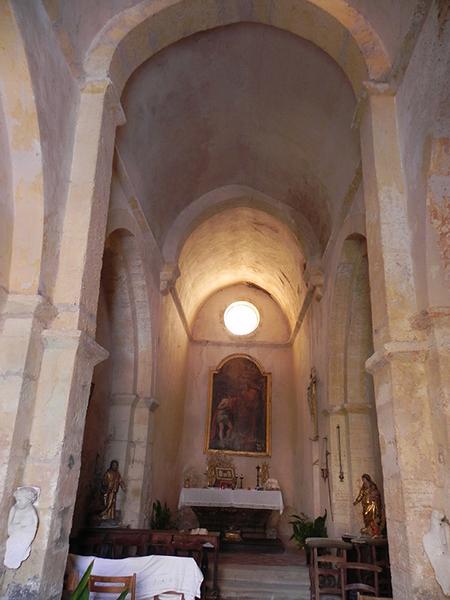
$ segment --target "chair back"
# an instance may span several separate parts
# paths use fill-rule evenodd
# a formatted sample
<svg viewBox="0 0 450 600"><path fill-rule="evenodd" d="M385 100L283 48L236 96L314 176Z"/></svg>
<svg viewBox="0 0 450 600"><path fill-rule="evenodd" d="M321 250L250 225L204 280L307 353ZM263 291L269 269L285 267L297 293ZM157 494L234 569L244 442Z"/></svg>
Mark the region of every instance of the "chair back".
<svg viewBox="0 0 450 600"><path fill-rule="evenodd" d="M112 559L118 559L136 556L145 556L147 552L147 548L149 543L149 533L133 530L115 533L108 536L108 541L110 542L112 549Z"/></svg>
<svg viewBox="0 0 450 600"><path fill-rule="evenodd" d="M175 556L186 556L193 557L196 561L199 567L202 568L203 561L205 552L203 547L204 541L196 537L192 538L189 534L185 535L181 534L175 534L173 537L172 545Z"/></svg>
<svg viewBox="0 0 450 600"><path fill-rule="evenodd" d="M174 534L170 531L150 531L149 541L148 554L165 555L173 555L172 539Z"/></svg>
<svg viewBox="0 0 450 600"><path fill-rule="evenodd" d="M91 575L89 579L89 591L104 594L116 594L118 595L127 590L131 600L136 600L136 573L131 576L105 576Z"/></svg>
<svg viewBox="0 0 450 600"><path fill-rule="evenodd" d="M392 600L392 598L380 598L378 595L377 597L373 596L363 596L362 594L358 593L358 600Z"/></svg>

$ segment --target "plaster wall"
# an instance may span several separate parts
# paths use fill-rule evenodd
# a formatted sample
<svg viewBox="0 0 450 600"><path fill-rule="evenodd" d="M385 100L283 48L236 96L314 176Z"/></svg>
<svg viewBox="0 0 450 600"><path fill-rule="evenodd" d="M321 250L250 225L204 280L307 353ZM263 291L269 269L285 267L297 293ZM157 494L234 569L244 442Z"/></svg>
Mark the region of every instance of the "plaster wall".
<svg viewBox="0 0 450 600"><path fill-rule="evenodd" d="M290 347L280 344L278 340L286 339L287 329L286 320L279 307L263 291L242 285L228 288L212 296L199 311L194 327L194 332L199 332L206 341L190 343L184 419L182 426L182 442L179 453L180 477L176 483L178 492L183 481L183 474L187 474L201 485L205 484L206 456L204 449L206 432L210 370L215 368L227 356L237 353L247 354L259 361L265 371L272 374L272 455L268 457L233 456L237 473L244 475L244 486L253 488L256 484L256 466L266 460L270 467L270 474L279 480L285 505L285 511L280 520L274 515L273 525L277 524L279 532L286 540L290 535L289 517L293 512L295 479L303 464L294 464L295 447L298 443L296 432L292 360ZM246 336L242 343L237 336L231 336L224 331L223 320L223 311L231 300L236 298L249 300L262 310L261 330L256 337Z"/></svg>
<svg viewBox="0 0 450 600"><path fill-rule="evenodd" d="M191 378L187 363L189 351L189 341L170 294L161 298L160 321L160 328L156 351L158 358L158 365L156 379L155 397L159 404L159 408L155 411L152 450L152 498L167 502L171 508L175 509L178 500L179 486L181 479L181 466L179 462L184 416L186 391L188 382Z"/></svg>
<svg viewBox="0 0 450 600"><path fill-rule="evenodd" d="M257 307L260 317L260 322L258 327L255 331L244 338L245 343L254 345L259 343L276 344L286 344L290 336L289 324L280 307L266 290L262 289L251 283L230 286L215 293L205 301L197 313L192 330L193 339L197 342L206 342L234 344L239 343L239 339L228 331L225 326L223 318L225 309L233 302L242 300L251 302Z"/></svg>
<svg viewBox="0 0 450 600"><path fill-rule="evenodd" d="M321 365L313 361L311 353L314 342L309 338L313 328L311 317L308 315L295 339L292 347L293 375L293 383L295 396L293 418L293 424L296 442L293 448L295 469L293 478L294 486L294 496L293 503L296 514L303 512L310 517L316 517L322 513L327 504L321 505L319 494L317 472L320 465L314 464L317 460L317 442L312 442L310 438L314 437L312 422L307 399L307 388L309 384L310 373L313 366L317 369L318 385L318 400L323 402L323 372L320 368ZM314 305L315 316L320 315Z"/></svg>
<svg viewBox="0 0 450 600"><path fill-rule="evenodd" d="M216 368L220 361L231 354L238 353L248 354L260 362L266 372L272 373L272 457L255 457L235 456L234 461L238 474L244 475L244 486L253 488L256 484L256 465L265 460L269 463L271 476L278 479L282 490L285 510L278 528L285 539L291 532L287 522L294 504L294 474L299 465L294 466L294 449L296 442L292 416L294 399L292 379L291 349L266 346L213 345L192 344L189 353L189 378L187 383L185 413L183 426L182 443L179 459L181 469L178 473L194 471L198 474L203 474L206 468L206 457L204 453L205 433L208 405L208 390L210 370ZM179 477L177 487L178 493L183 480Z"/></svg>

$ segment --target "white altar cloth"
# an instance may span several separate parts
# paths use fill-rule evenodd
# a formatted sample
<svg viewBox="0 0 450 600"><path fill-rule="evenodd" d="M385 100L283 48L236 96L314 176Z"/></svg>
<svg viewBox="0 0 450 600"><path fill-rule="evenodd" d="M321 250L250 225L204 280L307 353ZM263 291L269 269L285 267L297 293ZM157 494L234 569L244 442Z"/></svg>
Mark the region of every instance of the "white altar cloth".
<svg viewBox="0 0 450 600"><path fill-rule="evenodd" d="M247 490L241 489L201 488L182 488L179 499L178 508L187 507L228 507L254 509L276 510L282 513L284 509L282 495L280 491Z"/></svg>
<svg viewBox="0 0 450 600"><path fill-rule="evenodd" d="M69 559L73 568L77 571L80 578L93 559L94 561L92 575L117 576L129 576L136 572L136 600L152 600L157 596L161 599L171 597L178 598L182 593L185 600L193 600L200 597L200 587L203 580L203 576L194 559L189 557L157 556L132 557L123 559L106 559L90 556L83 556L70 554ZM98 594L92 593L90 598L111 600L111 594ZM176 592L173 596L166 595L167 592Z"/></svg>

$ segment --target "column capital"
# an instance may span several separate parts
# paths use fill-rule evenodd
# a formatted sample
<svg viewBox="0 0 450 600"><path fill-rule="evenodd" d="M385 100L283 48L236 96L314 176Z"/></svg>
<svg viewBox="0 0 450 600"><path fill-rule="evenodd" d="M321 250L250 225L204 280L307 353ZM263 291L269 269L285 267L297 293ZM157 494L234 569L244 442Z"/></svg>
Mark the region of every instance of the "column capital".
<svg viewBox="0 0 450 600"><path fill-rule="evenodd" d="M110 110L113 115L116 126L120 126L126 123L125 113L122 106L119 95L112 80L108 77L102 78L94 78L85 80L81 88L81 94L101 94L105 97L106 105Z"/></svg>
<svg viewBox="0 0 450 600"><path fill-rule="evenodd" d="M109 352L101 346L90 336L86 333L80 330L71 330L47 329L42 332L42 336L45 348L51 349L70 350L75 350L79 352L94 366L109 357Z"/></svg>
<svg viewBox="0 0 450 600"><path fill-rule="evenodd" d="M7 294L3 310L0 316L0 323L10 319L29 319L35 317L43 323L48 323L57 315L57 310L46 298L39 294L33 295L11 293Z"/></svg>
<svg viewBox="0 0 450 600"><path fill-rule="evenodd" d="M369 373L373 374L379 369L384 367L394 359L399 360L422 362L426 360L429 350L429 346L426 341L414 340L416 341L395 341L384 343L379 350L375 351L373 355L368 358L365 364L365 368Z"/></svg>
<svg viewBox="0 0 450 600"><path fill-rule="evenodd" d="M324 274L322 266L320 259L313 258L307 262L304 273L304 280L308 288L313 290L314 296L317 301L320 301L323 295L324 278Z"/></svg>
<svg viewBox="0 0 450 600"><path fill-rule="evenodd" d="M160 272L160 292L164 295L170 292L170 291L175 285L176 281L180 275L180 271L177 262L168 262L163 265Z"/></svg>

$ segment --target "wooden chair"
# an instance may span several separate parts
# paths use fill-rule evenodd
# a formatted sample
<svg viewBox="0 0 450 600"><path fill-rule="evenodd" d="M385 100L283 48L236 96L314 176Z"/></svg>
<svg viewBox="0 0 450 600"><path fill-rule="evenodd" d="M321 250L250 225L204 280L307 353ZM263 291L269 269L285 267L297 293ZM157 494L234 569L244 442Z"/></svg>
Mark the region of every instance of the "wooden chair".
<svg viewBox="0 0 450 600"><path fill-rule="evenodd" d="M365 562L377 565L382 568L382 572L379 577L379 592L384 597L392 597L392 591L390 567L388 541L384 538L354 538L351 540L357 554L357 562Z"/></svg>
<svg viewBox="0 0 450 600"><path fill-rule="evenodd" d="M343 587L344 591L343 600L346 598L346 593L351 591L366 592L378 597L379 591L379 575L382 571L381 567L377 565L367 563L351 562L344 561L339 565L342 572L341 579L344 583ZM350 583L348 583L349 573L357 571L358 575L357 580Z"/></svg>
<svg viewBox="0 0 450 600"><path fill-rule="evenodd" d="M387 598L377 597L362 595L358 593L358 595L357 600L392 600L392 598Z"/></svg>
<svg viewBox="0 0 450 600"><path fill-rule="evenodd" d="M112 558L115 559L126 558L136 556L145 556L146 554L148 543L148 533L134 530L127 531L107 534L107 541L111 543L112 551Z"/></svg>
<svg viewBox="0 0 450 600"><path fill-rule="evenodd" d="M345 588L345 572L342 568L342 565L347 562L347 552L353 548L350 544L339 539L327 538L307 538L306 542L306 547L311 553L309 570L310 578L311 600L320 600L320 595L334 595L342 600L346 600Z"/></svg>
<svg viewBox="0 0 450 600"><path fill-rule="evenodd" d="M172 542L173 552L175 556L186 556L194 558L204 577L201 589L201 598L206 597L206 582L208 574L208 561L207 552L203 546L205 542L200 536L192 536L189 534L174 534Z"/></svg>
<svg viewBox="0 0 450 600"><path fill-rule="evenodd" d="M123 577L115 576L99 576L91 575L89 579L89 591L104 594L114 594L118 595L127 589L131 600L136 600L136 573L131 576L121 576Z"/></svg>

